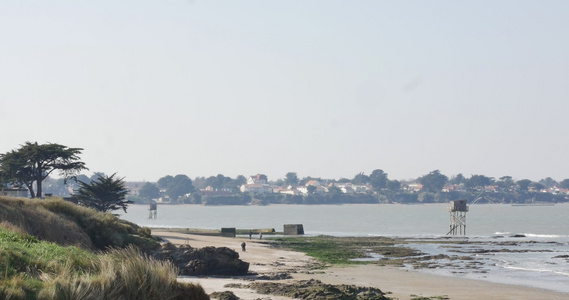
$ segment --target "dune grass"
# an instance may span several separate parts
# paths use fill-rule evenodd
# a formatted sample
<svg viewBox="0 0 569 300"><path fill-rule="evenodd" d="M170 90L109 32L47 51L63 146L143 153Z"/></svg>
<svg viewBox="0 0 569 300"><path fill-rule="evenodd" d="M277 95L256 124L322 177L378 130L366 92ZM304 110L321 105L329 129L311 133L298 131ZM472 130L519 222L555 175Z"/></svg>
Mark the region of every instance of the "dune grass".
<svg viewBox="0 0 569 300"><path fill-rule="evenodd" d="M63 245L72 245L84 248L104 250L110 247L125 247L130 244L134 244L143 249L149 249L157 247L158 243L145 234L143 228L124 220L120 219L109 213L102 213L90 208L80 206L56 197L45 199L35 199L0 197L0 220L6 221L20 228L29 234L43 240L54 242Z"/></svg>
<svg viewBox="0 0 569 300"><path fill-rule="evenodd" d="M39 241L35 237L5 228L0 227L0 274L0 298L5 299L162 299L210 299L199 285L181 283L177 282L177 269L169 262L157 261L144 255L138 248L131 246L124 249L115 249L102 254L97 254L72 246L63 247L54 243Z"/></svg>
<svg viewBox="0 0 569 300"><path fill-rule="evenodd" d="M159 243L148 236L148 231L135 225L121 220L110 214L104 214L57 199L47 200L37 200L0 197L0 295L0 299L193 299L198 300L209 299L201 286L177 282L178 269L169 262L157 261L145 255L140 249L156 247Z"/></svg>
<svg viewBox="0 0 569 300"><path fill-rule="evenodd" d="M45 288L38 294L38 299L91 299L95 300L102 299L139 299L143 300L160 299L210 299L199 285L181 283L177 281L177 270L174 265L169 262L159 261L147 257L134 247L128 247L124 249L116 249L98 257L93 261L92 269L82 272L77 272L70 266L66 266L60 273L42 274L42 278L46 284Z"/></svg>

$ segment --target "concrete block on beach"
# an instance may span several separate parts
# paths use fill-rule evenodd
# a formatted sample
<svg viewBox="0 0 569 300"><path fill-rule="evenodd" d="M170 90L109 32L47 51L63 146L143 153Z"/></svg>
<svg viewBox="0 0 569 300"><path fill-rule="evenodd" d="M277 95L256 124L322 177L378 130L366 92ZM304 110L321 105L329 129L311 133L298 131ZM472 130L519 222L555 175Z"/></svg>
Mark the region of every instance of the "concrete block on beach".
<svg viewBox="0 0 569 300"><path fill-rule="evenodd" d="M284 235L303 235L304 233L303 225L301 224L286 224L284 225L284 229L283 231Z"/></svg>
<svg viewBox="0 0 569 300"><path fill-rule="evenodd" d="M221 236L226 237L236 237L236 228L222 228L221 231Z"/></svg>

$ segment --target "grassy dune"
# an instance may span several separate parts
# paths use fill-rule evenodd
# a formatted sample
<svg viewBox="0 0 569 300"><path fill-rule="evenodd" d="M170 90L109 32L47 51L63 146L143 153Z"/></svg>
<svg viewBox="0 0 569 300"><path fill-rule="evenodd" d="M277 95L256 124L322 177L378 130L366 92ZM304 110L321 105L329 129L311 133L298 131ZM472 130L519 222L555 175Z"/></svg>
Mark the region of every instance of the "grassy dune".
<svg viewBox="0 0 569 300"><path fill-rule="evenodd" d="M140 249L156 248L159 244L148 235L149 231L119 219L109 214L104 214L66 202L60 199L36 200L0 197L0 299L201 299L210 299L199 285L183 284L177 281L177 270L171 263L156 261L146 256Z"/></svg>
<svg viewBox="0 0 569 300"><path fill-rule="evenodd" d="M111 214L98 212L92 209L80 206L64 201L60 198L40 199L12 198L0 197L0 221L8 222L19 228L25 232L42 240L54 242L63 245L74 245L82 248L104 250L109 247L124 247L130 244L134 244L142 248L158 247L158 243L145 234L143 229L132 223L120 219Z"/></svg>

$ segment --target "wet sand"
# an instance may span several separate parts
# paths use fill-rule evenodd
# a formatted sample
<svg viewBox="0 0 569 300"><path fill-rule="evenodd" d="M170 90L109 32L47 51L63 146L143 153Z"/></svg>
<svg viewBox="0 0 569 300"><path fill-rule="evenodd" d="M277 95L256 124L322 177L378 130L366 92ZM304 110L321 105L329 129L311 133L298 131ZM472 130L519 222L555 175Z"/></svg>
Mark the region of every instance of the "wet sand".
<svg viewBox="0 0 569 300"><path fill-rule="evenodd" d="M562 293L516 285L501 284L478 280L436 275L404 270L392 267L381 267L373 264L347 267L334 267L321 270L310 270L309 266L316 261L303 253L273 248L259 242L258 235L253 237L253 241L246 238L228 238L213 236L194 235L162 231L153 231L153 235L164 238L175 244L188 244L196 248L200 248L208 246L227 247L238 251L242 260L250 263L250 271L260 275L281 272L288 272L294 278L275 282L289 283L296 280L316 279L329 284L351 284L378 288L394 299L411 299L413 295L428 297L441 296L448 296L451 300L470 299L525 299L529 300L554 299L569 299L569 293ZM241 278L187 277L180 277L180 280L201 284L208 294L217 291L232 291L240 298L245 300L264 299L282 300L291 298L269 295L256 294L253 290L234 288L225 288L224 284L233 283L249 284L254 277L245 276ZM242 251L240 246L243 241L247 244L246 251Z"/></svg>

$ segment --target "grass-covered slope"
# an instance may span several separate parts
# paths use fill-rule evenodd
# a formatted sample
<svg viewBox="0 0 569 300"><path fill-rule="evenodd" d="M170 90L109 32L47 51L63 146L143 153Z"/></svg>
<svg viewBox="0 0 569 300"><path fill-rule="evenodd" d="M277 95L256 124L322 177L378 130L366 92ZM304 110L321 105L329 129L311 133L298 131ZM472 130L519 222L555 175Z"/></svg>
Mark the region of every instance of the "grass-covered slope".
<svg viewBox="0 0 569 300"><path fill-rule="evenodd" d="M133 224L126 223L109 214L104 214L59 200L38 200L7 198L0 197L0 299L197 299L209 299L201 286L197 285L180 283L176 280L178 271L170 262L156 261L143 254L138 246L153 248L158 243L149 237L138 234L139 228ZM107 248L104 252L92 250Z"/></svg>
<svg viewBox="0 0 569 300"><path fill-rule="evenodd" d="M120 219L109 213L102 213L89 208L83 207L64 201L60 198L40 199L33 199L0 197L0 222L8 222L19 228L25 232L41 240L50 241L62 245L72 245L84 248L104 250L109 247L124 247L133 244L143 249L157 247L158 243L149 237L149 232L132 223Z"/></svg>

